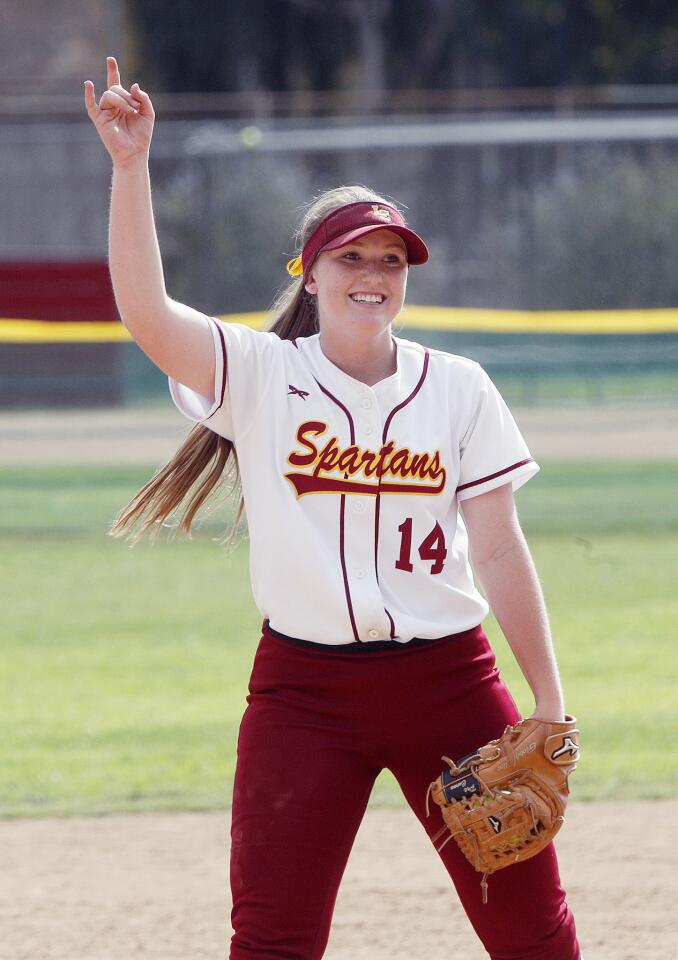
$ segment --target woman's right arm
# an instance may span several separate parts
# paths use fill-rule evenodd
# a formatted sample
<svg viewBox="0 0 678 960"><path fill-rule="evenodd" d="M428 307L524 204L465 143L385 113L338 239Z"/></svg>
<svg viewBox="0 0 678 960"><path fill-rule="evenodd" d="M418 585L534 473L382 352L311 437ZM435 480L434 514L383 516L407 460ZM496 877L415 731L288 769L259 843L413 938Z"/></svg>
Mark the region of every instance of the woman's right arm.
<svg viewBox="0 0 678 960"><path fill-rule="evenodd" d="M117 306L123 323L138 344L156 365L168 375L205 396L211 396L214 388L215 359L212 333L204 315L190 307L170 299L166 292L160 251L153 216L148 158L155 115L150 99L135 83L129 92L121 86L117 62L110 56L107 60L108 87L97 106L91 81L85 81L85 99L88 113L113 160L113 170L109 238L109 266Z"/></svg>

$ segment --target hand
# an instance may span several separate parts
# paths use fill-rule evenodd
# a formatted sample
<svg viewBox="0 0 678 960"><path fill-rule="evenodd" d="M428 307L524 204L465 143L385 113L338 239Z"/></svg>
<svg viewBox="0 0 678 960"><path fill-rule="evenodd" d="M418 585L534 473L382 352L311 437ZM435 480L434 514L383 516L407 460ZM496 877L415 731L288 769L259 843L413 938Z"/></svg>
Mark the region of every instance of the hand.
<svg viewBox="0 0 678 960"><path fill-rule="evenodd" d="M90 81L84 81L86 109L115 165L124 165L134 158L148 156L155 118L154 112L149 96L139 88L138 83L134 83L129 92L121 85L119 69L115 57L107 57L107 79L108 89L102 94L98 106L95 99L94 84Z"/></svg>

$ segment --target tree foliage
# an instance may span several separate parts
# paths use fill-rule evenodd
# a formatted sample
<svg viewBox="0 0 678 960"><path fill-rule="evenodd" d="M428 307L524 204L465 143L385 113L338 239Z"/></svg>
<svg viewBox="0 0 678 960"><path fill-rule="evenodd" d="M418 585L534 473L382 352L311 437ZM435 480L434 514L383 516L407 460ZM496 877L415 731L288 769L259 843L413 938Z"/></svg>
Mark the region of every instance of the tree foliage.
<svg viewBox="0 0 678 960"><path fill-rule="evenodd" d="M672 156L646 156L641 164L627 154L614 159L606 149L597 154L591 152L576 173L574 168L564 169L554 179L524 193L521 217L503 217L497 224L480 229L474 244L477 255L491 267L495 296L507 307L538 310L659 308L678 303L678 274L675 267L678 256L678 171Z"/></svg>
<svg viewBox="0 0 678 960"><path fill-rule="evenodd" d="M678 6L671 0L503 0L340 0L206 0L195 6L180 0L128 0L138 59L150 88L172 91L318 90L445 89L468 87L678 83Z"/></svg>

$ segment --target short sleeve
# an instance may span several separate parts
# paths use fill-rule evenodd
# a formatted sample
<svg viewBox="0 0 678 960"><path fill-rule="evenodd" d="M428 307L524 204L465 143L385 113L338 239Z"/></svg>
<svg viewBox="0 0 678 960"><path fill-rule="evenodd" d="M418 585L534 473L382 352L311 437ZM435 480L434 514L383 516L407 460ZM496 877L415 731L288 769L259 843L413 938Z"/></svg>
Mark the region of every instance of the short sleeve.
<svg viewBox="0 0 678 960"><path fill-rule="evenodd" d="M220 435L234 442L249 429L271 383L273 368L280 358L280 340L276 334L254 330L244 324L223 322L213 317L208 317L213 337L215 356L215 376L212 396L205 397L173 378L168 377L170 394L179 411L190 420L202 423Z"/></svg>
<svg viewBox="0 0 678 960"><path fill-rule="evenodd" d="M540 470L538 464L534 461L511 413L496 387L485 371L478 365L475 397L472 405L470 421L460 444L460 477L456 493L459 501L485 493L510 481L515 491Z"/></svg>

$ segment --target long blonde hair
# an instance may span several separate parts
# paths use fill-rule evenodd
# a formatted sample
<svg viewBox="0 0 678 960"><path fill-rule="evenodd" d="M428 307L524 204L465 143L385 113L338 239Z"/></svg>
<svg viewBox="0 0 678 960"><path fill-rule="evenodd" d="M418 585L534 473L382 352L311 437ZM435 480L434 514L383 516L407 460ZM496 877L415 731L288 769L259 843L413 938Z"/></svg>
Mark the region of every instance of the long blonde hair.
<svg viewBox="0 0 678 960"><path fill-rule="evenodd" d="M192 428L172 459L157 471L117 516L109 531L113 537L124 537L133 544L150 531L151 539L155 540L162 527L170 527L170 539L179 531L190 538L192 526L197 513L211 494L224 488L226 481L230 481L230 495L236 494L240 489L240 479L234 443L200 423ZM280 291L272 304L273 320L268 329L283 339L311 336L319 330L315 298L304 289L305 277L293 277ZM349 203L360 201L373 201L397 205L364 185L340 186L323 192L310 201L295 233L296 244L299 251L322 221L334 210ZM244 502L241 494L238 506L227 542L231 541L243 515ZM183 504L183 511L175 524L166 524L166 519Z"/></svg>

